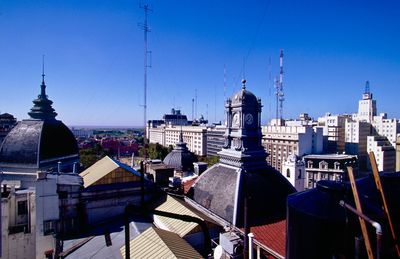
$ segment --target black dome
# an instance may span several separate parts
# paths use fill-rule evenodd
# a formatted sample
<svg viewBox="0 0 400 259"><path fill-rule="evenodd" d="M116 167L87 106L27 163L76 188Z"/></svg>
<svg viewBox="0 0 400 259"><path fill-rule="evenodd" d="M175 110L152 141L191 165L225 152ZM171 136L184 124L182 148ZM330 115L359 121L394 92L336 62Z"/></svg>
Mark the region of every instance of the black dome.
<svg viewBox="0 0 400 259"><path fill-rule="evenodd" d="M20 122L8 133L0 147L0 165L11 165L14 167L45 168L54 168L59 161L63 163L66 162L67 167L73 163L79 161L79 152L77 143L75 138L71 131L60 121L55 119L57 114L52 106L52 101L47 98L46 91L46 86L44 80L44 72L42 78L41 91L37 99L33 100L34 105L29 113L28 113L32 119L24 120Z"/></svg>
<svg viewBox="0 0 400 259"><path fill-rule="evenodd" d="M39 168L45 165L49 162L57 162L66 158L71 157L77 158L79 154L77 143L74 136L67 126L60 121L54 119L52 120L24 120L18 123L8 134L1 145L0 152L0 163L23 164L28 164L35 165Z"/></svg>
<svg viewBox="0 0 400 259"><path fill-rule="evenodd" d="M174 167L176 171L181 171L185 172L189 171L193 171L193 162L196 162L197 160L194 155L190 152L186 145L186 144L183 140L182 133L180 133L180 139L173 150L166 156L163 162L167 165Z"/></svg>

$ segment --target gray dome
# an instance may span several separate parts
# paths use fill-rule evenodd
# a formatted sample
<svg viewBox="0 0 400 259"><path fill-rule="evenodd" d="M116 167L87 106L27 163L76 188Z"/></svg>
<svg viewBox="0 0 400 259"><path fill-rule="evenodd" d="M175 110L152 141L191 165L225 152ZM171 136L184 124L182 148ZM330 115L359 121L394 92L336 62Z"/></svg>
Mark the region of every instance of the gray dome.
<svg viewBox="0 0 400 259"><path fill-rule="evenodd" d="M218 163L202 174L199 177L188 194L194 201L203 207L238 227L243 227L244 221L243 215L244 209L244 198L246 186L248 194L251 198L248 204L249 213L251 221L249 222L252 226L257 225L262 225L286 218L286 200L288 195L295 192L294 188L281 174L273 168L269 166L253 171L247 171Z"/></svg>
<svg viewBox="0 0 400 259"><path fill-rule="evenodd" d="M246 85L245 87L246 80L242 80L242 89L230 98L232 105L238 104L242 105L243 104L250 106L253 106L259 103L259 101L257 97L251 92L247 90L246 89Z"/></svg>
<svg viewBox="0 0 400 259"><path fill-rule="evenodd" d="M79 157L79 152L76 140L72 133L61 121L55 120L23 120L16 125L8 134L5 138L0 148L0 163L17 164L28 164L35 165L39 168L46 165L49 162L57 163L60 160L65 160L66 157L75 157L75 159Z"/></svg>
<svg viewBox="0 0 400 259"><path fill-rule="evenodd" d="M32 119L24 120L18 123L8 134L5 138L0 147L0 166L18 166L36 168L51 168L57 165L59 161L63 163L66 162L68 166L75 162L79 162L79 152L77 143L75 138L71 131L60 121L55 119L57 114L51 106L53 102L48 99L45 91L46 87L43 73L42 77L41 92L37 99L33 101L34 105L29 114Z"/></svg>
<svg viewBox="0 0 400 259"><path fill-rule="evenodd" d="M180 171L186 172L187 171L193 171L193 162L197 161L196 157L190 152L182 138L182 133L180 133L180 139L173 150L166 156L163 162L167 165L171 166L175 168L175 170Z"/></svg>

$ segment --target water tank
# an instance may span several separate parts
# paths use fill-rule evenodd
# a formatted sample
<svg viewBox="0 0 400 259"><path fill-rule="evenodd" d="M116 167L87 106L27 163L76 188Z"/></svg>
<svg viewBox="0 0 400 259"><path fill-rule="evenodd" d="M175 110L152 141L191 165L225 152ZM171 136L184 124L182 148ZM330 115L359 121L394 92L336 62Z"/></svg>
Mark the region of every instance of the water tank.
<svg viewBox="0 0 400 259"><path fill-rule="evenodd" d="M354 238L359 230L357 226L358 219L338 204L342 200L353 203L353 198L350 184L332 181L319 181L316 188L311 190L294 194L288 197L287 222L288 220L286 258L339 258L342 256L349 258L354 258ZM368 192L371 188L371 179L366 178L358 182L359 188L370 197L373 197Z"/></svg>

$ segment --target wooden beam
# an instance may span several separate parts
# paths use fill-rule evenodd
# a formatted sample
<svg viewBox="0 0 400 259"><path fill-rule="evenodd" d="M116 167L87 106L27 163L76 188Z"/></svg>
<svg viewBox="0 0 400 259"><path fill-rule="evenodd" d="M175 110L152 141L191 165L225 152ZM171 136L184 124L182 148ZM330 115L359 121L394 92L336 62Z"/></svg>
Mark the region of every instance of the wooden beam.
<svg viewBox="0 0 400 259"><path fill-rule="evenodd" d="M374 179L378 190L381 196L382 201L383 205L383 210L384 210L389 223L390 228L392 237L395 245L396 252L398 257L400 257L400 248L391 217L391 215L389 211L389 207L387 201L381 182L375 157L374 152L371 151L369 154L370 162L373 173Z"/></svg>
<svg viewBox="0 0 400 259"><path fill-rule="evenodd" d="M357 211L363 214L362 206L359 197L358 191L355 180L355 179L352 166L348 166L347 169L351 185L355 203ZM373 259L374 257L372 249L371 242L369 237L367 228L365 220L361 217L359 217L359 220L365 244L368 256L369 259Z"/></svg>

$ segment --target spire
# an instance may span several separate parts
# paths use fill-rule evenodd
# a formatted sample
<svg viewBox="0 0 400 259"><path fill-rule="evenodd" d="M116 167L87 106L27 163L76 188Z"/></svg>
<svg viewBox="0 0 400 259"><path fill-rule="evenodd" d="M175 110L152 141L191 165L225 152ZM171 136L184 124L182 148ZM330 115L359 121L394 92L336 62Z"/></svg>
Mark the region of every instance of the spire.
<svg viewBox="0 0 400 259"><path fill-rule="evenodd" d="M242 89L245 90L246 88L246 79L242 79L241 83L242 81Z"/></svg>
<svg viewBox="0 0 400 259"><path fill-rule="evenodd" d="M52 106L52 101L47 98L46 91L45 92L46 88L44 77L45 77L44 68L44 56L43 54L42 61L42 76L41 91L37 99L33 100L34 105L29 113L30 117L34 119L39 119L43 120L48 119L54 119L58 115L57 114Z"/></svg>
<svg viewBox="0 0 400 259"><path fill-rule="evenodd" d="M44 64L45 62L44 61L45 55L42 55L42 77L41 92L41 96L44 97L46 96L45 89L46 88L45 81Z"/></svg>

